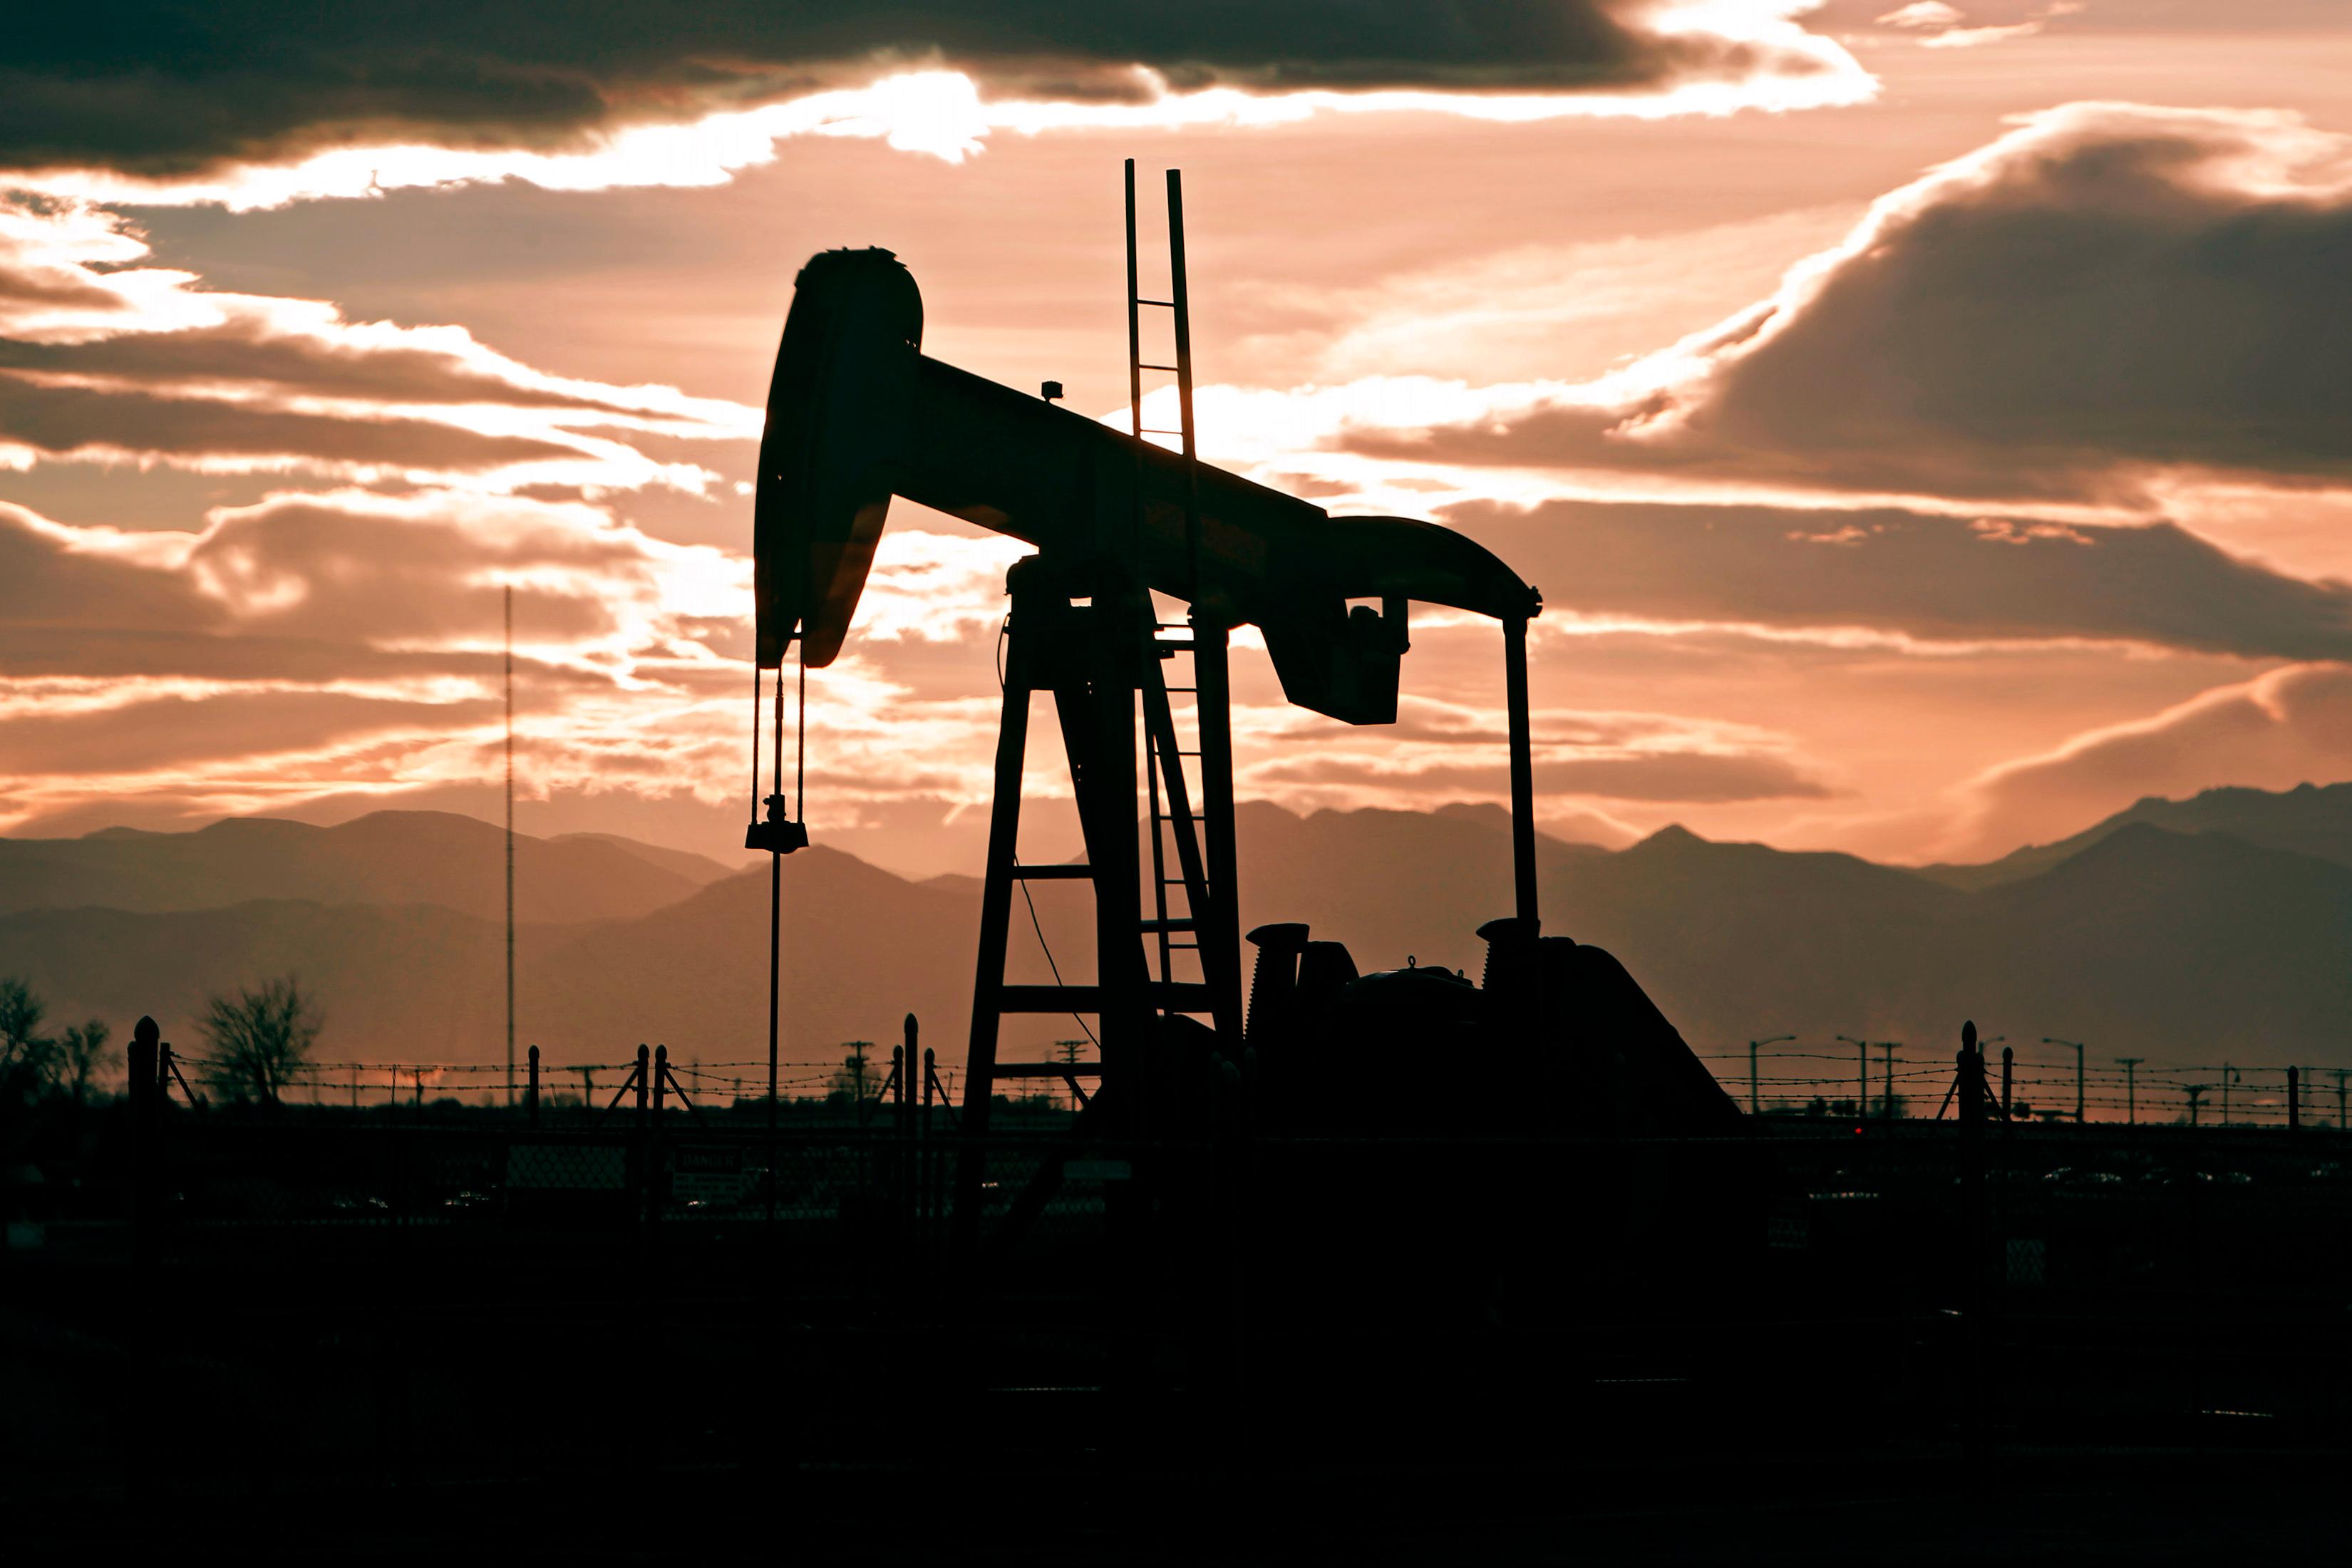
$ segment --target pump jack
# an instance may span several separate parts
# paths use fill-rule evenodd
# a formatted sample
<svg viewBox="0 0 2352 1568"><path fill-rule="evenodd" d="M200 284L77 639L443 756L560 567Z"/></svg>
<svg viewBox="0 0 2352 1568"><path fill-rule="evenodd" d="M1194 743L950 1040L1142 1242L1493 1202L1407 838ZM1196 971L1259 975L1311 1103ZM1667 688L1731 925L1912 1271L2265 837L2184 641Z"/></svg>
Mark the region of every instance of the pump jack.
<svg viewBox="0 0 2352 1568"><path fill-rule="evenodd" d="M805 667L825 667L841 650L894 495L1031 543L1037 552L1013 565L962 1129L977 1148L998 1083L1045 1068L998 1061L1000 1022L1006 1014L1079 1012L1098 1019L1100 1087L1080 1116L1087 1136L1151 1137L1175 1131L1171 1056L1243 1058L1243 1030L1226 646L1235 626L1258 626L1287 700L1352 725L1394 722L1411 600L1480 615L1500 623L1506 657L1515 906L1505 968L1532 973L1538 927L1526 637L1540 595L1486 548L1442 525L1395 517L1341 517L1202 461L1196 456L1180 174L1168 172L1171 287L1167 300L1141 298L1136 281L1134 163L1127 164L1131 431L1125 433L922 354L921 297L908 270L886 249L820 252L799 273L769 396L755 507L758 665L777 670L794 642ZM1021 879L1082 879L1093 888L1097 975L1093 985L1014 986L1003 978L1013 897ZM1083 862L1024 866L1014 856L1030 700L1053 695L1082 830ZM1180 746L1162 664L1189 656L1201 737L1195 749ZM1155 913L1146 919L1137 844L1139 706L1150 801ZM1144 371L1174 373L1182 420L1172 432L1141 428ZM975 1153L959 1172L955 1239L967 1253L977 1239L982 1172ZM1303 930L1285 926L1259 959L1284 970L1268 993L1278 1005L1297 977ZM1146 364L1139 320L1148 307L1172 312L1174 363ZM1043 1205L1057 1161L1005 1216L1008 1232ZM1197 947L1198 981L1176 978L1177 936ZM1189 606L1182 624L1158 621L1153 593ZM1181 875L1160 870L1166 832ZM1181 438L1174 452L1147 439L1155 433ZM1197 800L1183 762L1197 761Z"/></svg>

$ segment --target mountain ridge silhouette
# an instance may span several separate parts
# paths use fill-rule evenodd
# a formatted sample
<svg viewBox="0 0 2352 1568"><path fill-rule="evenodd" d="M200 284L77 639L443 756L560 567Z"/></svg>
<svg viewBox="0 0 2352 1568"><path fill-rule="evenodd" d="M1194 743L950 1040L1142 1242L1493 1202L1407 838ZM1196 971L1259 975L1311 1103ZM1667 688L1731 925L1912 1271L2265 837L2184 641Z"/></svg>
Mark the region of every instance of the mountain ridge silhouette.
<svg viewBox="0 0 2352 1568"><path fill-rule="evenodd" d="M1538 837L1545 931L1609 947L1702 1051L1790 1031L1820 1042L1840 1033L1905 1041L1909 1055L1948 1055L1961 1017L2020 1040L2054 1035L2174 1061L2330 1062L2352 1036L2352 867L2215 832L2186 834L2136 819L2114 825L2050 867L1969 891L1921 872L1832 852L1789 852L1667 828L1620 851ZM501 904L261 899L206 910L17 909L0 917L0 972L22 974L62 1018L155 1016L186 1047L204 994L292 970L316 989L330 1016L320 1059L493 1060L504 1051ZM682 1060L747 1061L764 1057L768 876L763 868L717 877L645 909L589 919L526 920L518 931L520 1038L559 1060L620 1060L641 1040L668 1043ZM1500 813L1321 812L1302 817L1261 801L1240 807L1243 923L1302 919L1320 936L1347 942L1364 970L1431 963L1478 973L1477 923L1512 910L1507 821ZM785 1059L831 1059L844 1039L891 1040L909 1010L945 1064L962 1060L977 920L978 881L952 875L912 882L821 844L784 860ZM1028 984L1092 977L1092 925L1082 884L1040 883L1013 909L1012 977ZM1049 1016L1020 1020L1005 1039L1006 1056L1035 1059L1083 1026ZM500 891L497 829L455 818L451 837L482 861L480 885ZM299 847L322 830L281 825L230 831ZM604 843L625 876L661 871ZM415 823L373 830L395 845Z"/></svg>

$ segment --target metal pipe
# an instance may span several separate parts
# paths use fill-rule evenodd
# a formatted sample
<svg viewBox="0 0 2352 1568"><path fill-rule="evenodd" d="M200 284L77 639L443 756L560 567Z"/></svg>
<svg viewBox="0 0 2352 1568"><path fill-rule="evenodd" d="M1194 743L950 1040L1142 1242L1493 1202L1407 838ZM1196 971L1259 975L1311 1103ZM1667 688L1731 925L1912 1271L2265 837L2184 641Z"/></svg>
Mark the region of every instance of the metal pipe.
<svg viewBox="0 0 2352 1568"><path fill-rule="evenodd" d="M1521 616L1503 620L1509 739L1509 766L1516 915L1527 922L1530 938L1540 931L1536 864L1532 756L1527 649L1527 620Z"/></svg>
<svg viewBox="0 0 2352 1568"><path fill-rule="evenodd" d="M1185 530L1187 599L1199 604L1201 522L1193 404L1193 383L1181 170L1170 169L1166 174L1171 276L1171 293L1180 405L1180 431L1185 471Z"/></svg>

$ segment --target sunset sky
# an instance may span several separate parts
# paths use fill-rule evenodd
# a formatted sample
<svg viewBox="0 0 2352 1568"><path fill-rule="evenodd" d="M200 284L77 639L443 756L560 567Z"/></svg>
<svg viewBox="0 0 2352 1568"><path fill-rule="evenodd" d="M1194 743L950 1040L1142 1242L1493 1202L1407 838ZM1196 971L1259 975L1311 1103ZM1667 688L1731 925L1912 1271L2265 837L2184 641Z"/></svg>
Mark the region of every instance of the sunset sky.
<svg viewBox="0 0 2352 1568"><path fill-rule="evenodd" d="M515 589L521 829L617 831L734 859L749 790L750 494L762 397L796 268L830 246L890 247L924 289L927 353L1023 389L1057 378L1080 411L1126 419L1119 160L1185 170L1202 454L1332 510L1432 517L1491 545L1545 593L1532 643L1539 813L1553 832L1621 844L1662 826L1907 861L1983 858L2072 832L2145 795L2352 779L2352 9L2337 0L1591 0L860 7L716 1L639 7L428 3L394 8L193 5L81 8L0 53L0 832L46 837L267 813L329 823L389 805L498 812L500 589ZM978 868L1005 568L1022 546L901 503L845 655L810 679L810 821L816 837L904 872ZM1504 799L1496 631L1419 617L1398 727L1350 731L1283 704L1260 650L1237 656L1239 795L1305 808ZM1146 290L1164 263L1147 211Z"/></svg>

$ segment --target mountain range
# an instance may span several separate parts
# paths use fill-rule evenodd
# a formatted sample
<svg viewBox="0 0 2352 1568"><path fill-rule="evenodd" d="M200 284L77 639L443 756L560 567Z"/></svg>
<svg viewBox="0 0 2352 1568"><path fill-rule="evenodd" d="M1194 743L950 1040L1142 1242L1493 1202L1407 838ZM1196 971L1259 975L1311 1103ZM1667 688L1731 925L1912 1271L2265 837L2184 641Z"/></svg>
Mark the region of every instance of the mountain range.
<svg viewBox="0 0 2352 1568"><path fill-rule="evenodd" d="M2164 1062L2352 1062L2352 784L2142 802L2076 837L1977 867L1894 868L1843 855L1710 841L1672 826L1618 851L1544 837L1538 857L1545 930L1609 947L1702 1052L1785 1033L1829 1050L1836 1034L1901 1042L1922 1060L1954 1049L1962 1019L2026 1045L2050 1035ZM143 1011L189 1050L206 994L291 971L323 1002L322 1061L495 1062L504 1052L503 860L499 830L467 816L388 811L331 828L244 818L183 834L107 831L70 840L0 840L0 973L26 979L59 1022L98 1016L122 1036ZM703 1065L764 1059L769 878L606 835L516 841L519 1041L541 1044L551 1062L617 1062L648 1040ZM1295 814L1258 802L1237 814L1243 922L1298 919L1349 945L1363 969L1434 963L1478 972L1477 923L1511 910L1507 822L1494 807ZM979 889L970 877L907 880L820 844L782 862L782 1053L788 1061L833 1064L848 1039L892 1042L909 1011L944 1064L963 1057ZM1039 882L1013 910L1013 979L1091 978L1091 927L1081 884ZM1007 1054L1037 1057L1084 1025L1045 1016L1008 1030Z"/></svg>

